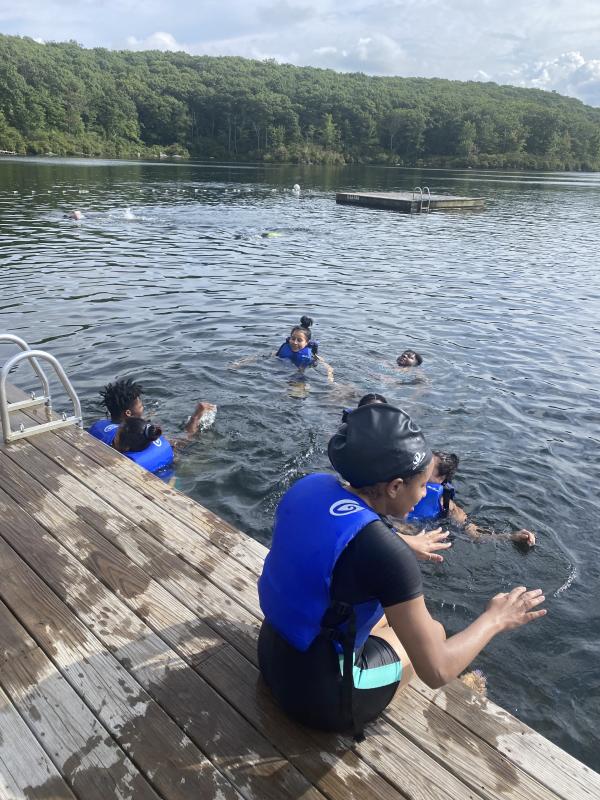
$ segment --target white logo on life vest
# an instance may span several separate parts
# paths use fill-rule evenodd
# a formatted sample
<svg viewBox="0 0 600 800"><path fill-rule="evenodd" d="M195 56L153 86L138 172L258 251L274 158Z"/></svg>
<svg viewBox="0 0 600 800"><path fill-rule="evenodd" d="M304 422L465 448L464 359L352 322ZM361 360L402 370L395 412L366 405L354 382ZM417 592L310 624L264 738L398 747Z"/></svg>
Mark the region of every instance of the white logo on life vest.
<svg viewBox="0 0 600 800"><path fill-rule="evenodd" d="M158 447L162 446L162 442L161 438L158 439L153 441L152 444Z"/></svg>
<svg viewBox="0 0 600 800"><path fill-rule="evenodd" d="M330 506L329 513L334 516L344 516L364 510L364 507L355 501L345 499L347 500L340 500L335 502Z"/></svg>
<svg viewBox="0 0 600 800"><path fill-rule="evenodd" d="M412 465L413 469L416 469L422 462L425 458L427 453L423 452L416 452L414 455Z"/></svg>

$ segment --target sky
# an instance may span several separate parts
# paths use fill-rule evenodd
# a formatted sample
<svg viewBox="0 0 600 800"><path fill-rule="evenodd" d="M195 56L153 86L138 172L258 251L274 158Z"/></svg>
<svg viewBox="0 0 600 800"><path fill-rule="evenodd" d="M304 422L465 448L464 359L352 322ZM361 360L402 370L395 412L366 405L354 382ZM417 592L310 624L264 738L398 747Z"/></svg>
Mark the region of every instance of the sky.
<svg viewBox="0 0 600 800"><path fill-rule="evenodd" d="M0 0L0 33L27 36L40 41L75 40L87 48L183 50L194 55L233 55L372 74L488 81L554 90L600 107L600 2L593 0L437 0L241 0L137 0Z"/></svg>

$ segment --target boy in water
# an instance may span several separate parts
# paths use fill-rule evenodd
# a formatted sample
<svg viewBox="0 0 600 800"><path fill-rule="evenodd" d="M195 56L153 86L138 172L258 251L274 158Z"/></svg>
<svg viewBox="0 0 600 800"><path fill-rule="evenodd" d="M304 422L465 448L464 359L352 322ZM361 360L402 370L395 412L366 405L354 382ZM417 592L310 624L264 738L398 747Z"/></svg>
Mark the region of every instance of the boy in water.
<svg viewBox="0 0 600 800"><path fill-rule="evenodd" d="M130 418L142 418L144 413L144 406L141 396L144 390L142 386L128 378L118 380L105 386L100 392L101 396L110 416L110 422L105 419L96 421L87 432L111 446L120 424ZM202 423L215 415L217 409L216 405L202 401L198 403L194 412L187 421L184 428L186 434L189 439L196 434ZM174 445L185 442L175 439Z"/></svg>

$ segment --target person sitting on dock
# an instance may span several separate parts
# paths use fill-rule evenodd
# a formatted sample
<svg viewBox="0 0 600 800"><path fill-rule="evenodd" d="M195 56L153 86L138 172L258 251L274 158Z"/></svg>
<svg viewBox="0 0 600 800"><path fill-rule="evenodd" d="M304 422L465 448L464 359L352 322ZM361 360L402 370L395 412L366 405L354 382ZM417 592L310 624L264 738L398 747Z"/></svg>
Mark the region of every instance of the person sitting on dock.
<svg viewBox="0 0 600 800"><path fill-rule="evenodd" d="M421 355L415 351L408 349L403 352L396 360L397 365L401 367L410 367L419 366L423 363L423 359Z"/></svg>
<svg viewBox="0 0 600 800"><path fill-rule="evenodd" d="M373 403L354 410L328 443L329 462L347 483L344 487L334 475L322 473L301 478L283 496L276 511L273 538L258 585L260 604L265 617L259 636L258 651L260 671L280 706L296 720L311 727L342 732L351 729L359 740L365 723L379 715L392 699L397 689L406 686L414 671L431 688L440 688L460 674L496 634L519 627L544 615L542 590L519 587L491 598L486 610L466 629L447 638L443 626L431 617L424 600L421 574L414 554L392 528L386 517L407 515L424 495L433 468L431 452L420 429L405 412L388 404Z"/></svg>

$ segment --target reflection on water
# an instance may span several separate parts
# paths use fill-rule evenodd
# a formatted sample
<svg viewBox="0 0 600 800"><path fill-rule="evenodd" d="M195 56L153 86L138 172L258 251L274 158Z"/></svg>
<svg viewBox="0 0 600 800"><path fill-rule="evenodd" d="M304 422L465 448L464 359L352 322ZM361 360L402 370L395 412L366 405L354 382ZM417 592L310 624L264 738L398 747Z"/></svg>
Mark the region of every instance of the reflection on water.
<svg viewBox="0 0 600 800"><path fill-rule="evenodd" d="M345 405L354 404L365 391L376 391L406 408L426 430L432 445L459 452L458 500L479 522L501 531L527 526L538 534L539 546L528 555L505 542L474 544L460 533L442 565L424 567L429 607L453 633L475 617L491 595L521 583L545 588L549 615L541 623L496 639L475 664L486 672L491 697L590 765L600 711L588 698L595 685L600 645L600 614L592 602L600 573L596 488L600 482L599 413L600 280L595 258L600 181L599 175L423 171L375 168L269 167L12 159L0 162L1 327L59 356L81 396L87 421L100 414L99 387L116 376L131 376L143 381L149 406L168 431L177 431L200 399L219 404L217 420L187 450L178 468L179 487L260 541L269 541L273 511L282 492L302 473L327 466L325 447ZM434 192L483 196L489 200L485 212L407 216L334 204L334 190L405 189L427 184ZM313 317L322 355L335 368L336 382L330 385L321 369L299 382L290 367L269 357L304 312ZM398 370L394 358L409 346L426 359L418 374ZM236 370L230 364L250 354L257 359ZM84 212L79 222L63 218L74 207Z"/></svg>

